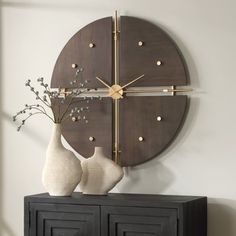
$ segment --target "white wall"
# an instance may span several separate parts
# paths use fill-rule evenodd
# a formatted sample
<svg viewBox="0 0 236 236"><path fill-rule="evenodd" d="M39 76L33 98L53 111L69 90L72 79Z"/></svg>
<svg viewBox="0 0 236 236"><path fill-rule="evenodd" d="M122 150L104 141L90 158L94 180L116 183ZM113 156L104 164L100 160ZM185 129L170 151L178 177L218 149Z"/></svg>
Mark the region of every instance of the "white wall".
<svg viewBox="0 0 236 236"><path fill-rule="evenodd" d="M182 131L172 146L159 157L145 164L127 170L125 178L113 191L122 192L176 194L195 195L205 195L209 197L209 236L236 236L236 174L235 170L236 164L235 138L236 124L235 92L236 82L235 74L236 36L236 2L232 0L210 0L206 1L184 0L173 1L169 0L129 0L88 0L84 1L74 0L40 0L10 1L4 0L1 7L1 74L0 95L2 115L1 122L0 196L1 236L23 236L23 196L37 193L44 192L41 182L41 174L45 156L45 151L50 134L51 124L45 119L33 119L28 123L23 132L17 133L16 128L11 121L11 116L24 104L33 98L23 85L27 78L35 79L40 76L50 79L55 61L64 45L74 33L87 24L102 17L112 15L114 10L118 9L120 14L134 16L147 19L161 26L174 38L187 60L190 71L192 85L196 90L192 96L190 111Z"/></svg>

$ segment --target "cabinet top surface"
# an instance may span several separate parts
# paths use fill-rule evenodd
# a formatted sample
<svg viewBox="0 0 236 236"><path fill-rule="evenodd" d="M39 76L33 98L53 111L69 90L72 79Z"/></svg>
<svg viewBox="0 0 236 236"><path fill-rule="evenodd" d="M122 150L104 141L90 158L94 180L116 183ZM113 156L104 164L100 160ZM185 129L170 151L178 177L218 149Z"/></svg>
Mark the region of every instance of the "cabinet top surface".
<svg viewBox="0 0 236 236"><path fill-rule="evenodd" d="M48 193L36 194L37 195L26 196L25 199L26 201L35 202L50 203L83 204L107 205L117 205L126 203L130 205L150 205L152 206L156 204L173 204L177 205L197 200L206 198L207 197L198 196L164 195L144 194L140 194L110 193L104 196L92 195L85 195L79 192L74 192L71 197L57 197L49 196Z"/></svg>

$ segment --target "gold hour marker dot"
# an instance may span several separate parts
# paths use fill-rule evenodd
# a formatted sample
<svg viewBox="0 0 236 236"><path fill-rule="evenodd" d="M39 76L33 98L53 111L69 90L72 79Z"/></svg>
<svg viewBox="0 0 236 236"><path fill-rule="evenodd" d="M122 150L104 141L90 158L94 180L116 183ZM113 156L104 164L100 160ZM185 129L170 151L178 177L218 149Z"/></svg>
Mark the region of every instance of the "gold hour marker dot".
<svg viewBox="0 0 236 236"><path fill-rule="evenodd" d="M73 68L77 68L78 65L76 64L72 64L71 67Z"/></svg>
<svg viewBox="0 0 236 236"><path fill-rule="evenodd" d="M95 138L91 136L90 138L89 136L89 141L93 142L95 139Z"/></svg>
<svg viewBox="0 0 236 236"><path fill-rule="evenodd" d="M159 60L158 59L156 63L158 67L159 66L162 65L162 62Z"/></svg>
<svg viewBox="0 0 236 236"><path fill-rule="evenodd" d="M90 48L94 48L95 46L95 44L94 43L90 43L89 46Z"/></svg>
<svg viewBox="0 0 236 236"><path fill-rule="evenodd" d="M140 142L144 141L144 138L140 136L138 139Z"/></svg>
<svg viewBox="0 0 236 236"><path fill-rule="evenodd" d="M161 121L162 119L162 117L161 116L157 116L157 121Z"/></svg>
<svg viewBox="0 0 236 236"><path fill-rule="evenodd" d="M140 47L144 45L144 42L143 41L139 41L138 43L138 47L139 45Z"/></svg>

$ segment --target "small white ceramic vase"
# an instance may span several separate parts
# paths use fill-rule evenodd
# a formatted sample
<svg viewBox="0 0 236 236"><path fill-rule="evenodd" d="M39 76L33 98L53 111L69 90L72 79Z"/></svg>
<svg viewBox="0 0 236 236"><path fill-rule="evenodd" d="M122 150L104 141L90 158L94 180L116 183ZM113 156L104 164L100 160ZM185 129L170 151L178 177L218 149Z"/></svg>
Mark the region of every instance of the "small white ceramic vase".
<svg viewBox="0 0 236 236"><path fill-rule="evenodd" d="M46 153L46 160L45 165L43 170L42 181L45 188L51 196L70 196L80 181L81 180L82 172L80 161L75 155L74 153L67 149L62 145L61 138L61 124L54 124L52 135Z"/></svg>
<svg viewBox="0 0 236 236"><path fill-rule="evenodd" d="M101 147L95 147L95 151L93 156L89 158L82 161L81 164L83 172L82 178L80 184L80 188L83 194L100 195L106 195L122 178L124 174L123 169L118 165L116 163L109 159L104 155L103 148Z"/></svg>

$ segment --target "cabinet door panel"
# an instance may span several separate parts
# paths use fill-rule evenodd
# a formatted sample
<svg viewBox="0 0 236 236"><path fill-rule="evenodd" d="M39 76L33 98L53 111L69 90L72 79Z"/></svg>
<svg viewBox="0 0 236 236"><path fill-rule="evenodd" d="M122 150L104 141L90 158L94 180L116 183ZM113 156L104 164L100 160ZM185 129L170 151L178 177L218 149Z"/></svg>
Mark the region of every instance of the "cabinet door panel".
<svg viewBox="0 0 236 236"><path fill-rule="evenodd" d="M30 236L100 236L100 211L98 206L88 206L74 205L54 204L50 204L30 203L30 220L31 224L30 229Z"/></svg>
<svg viewBox="0 0 236 236"><path fill-rule="evenodd" d="M106 206L101 209L102 220L101 218L102 226L102 236L148 236L177 236L177 209L146 208L136 207L114 207Z"/></svg>

